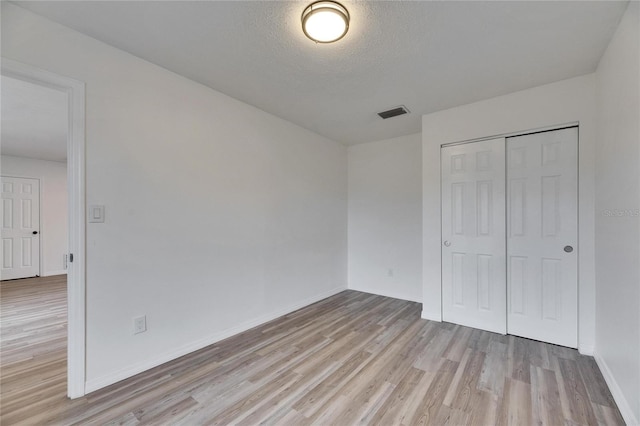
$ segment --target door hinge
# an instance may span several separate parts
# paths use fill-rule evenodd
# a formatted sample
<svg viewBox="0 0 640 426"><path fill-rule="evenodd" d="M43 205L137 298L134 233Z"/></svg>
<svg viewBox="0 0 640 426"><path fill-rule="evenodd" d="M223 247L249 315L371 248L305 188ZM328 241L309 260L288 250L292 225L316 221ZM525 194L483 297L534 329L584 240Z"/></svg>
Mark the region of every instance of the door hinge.
<svg viewBox="0 0 640 426"><path fill-rule="evenodd" d="M69 255L69 262L72 263L74 259L74 256L71 252Z"/></svg>

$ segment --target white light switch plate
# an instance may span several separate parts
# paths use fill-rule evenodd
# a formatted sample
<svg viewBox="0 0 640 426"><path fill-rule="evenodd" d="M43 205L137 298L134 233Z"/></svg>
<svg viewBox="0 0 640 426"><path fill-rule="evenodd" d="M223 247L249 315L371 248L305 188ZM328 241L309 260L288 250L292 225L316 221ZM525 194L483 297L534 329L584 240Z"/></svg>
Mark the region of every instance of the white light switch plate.
<svg viewBox="0 0 640 426"><path fill-rule="evenodd" d="M90 205L88 213L88 223L105 223L105 205Z"/></svg>

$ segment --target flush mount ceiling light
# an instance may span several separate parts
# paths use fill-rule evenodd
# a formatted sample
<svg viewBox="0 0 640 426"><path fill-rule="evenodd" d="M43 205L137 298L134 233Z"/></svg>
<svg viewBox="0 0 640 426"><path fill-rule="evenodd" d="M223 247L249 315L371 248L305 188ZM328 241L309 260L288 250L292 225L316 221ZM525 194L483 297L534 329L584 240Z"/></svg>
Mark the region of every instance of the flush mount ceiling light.
<svg viewBox="0 0 640 426"><path fill-rule="evenodd" d="M337 2L331 1L318 1L309 5L304 11L302 15L302 27L306 36L317 43L329 43L334 42L344 37L348 30L350 17L346 8Z"/></svg>

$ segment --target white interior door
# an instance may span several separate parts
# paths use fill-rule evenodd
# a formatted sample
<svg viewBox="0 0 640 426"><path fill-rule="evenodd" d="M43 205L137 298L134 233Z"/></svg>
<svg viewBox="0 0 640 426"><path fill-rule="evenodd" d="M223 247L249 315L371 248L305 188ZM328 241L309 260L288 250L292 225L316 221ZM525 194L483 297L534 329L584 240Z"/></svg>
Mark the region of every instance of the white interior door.
<svg viewBox="0 0 640 426"><path fill-rule="evenodd" d="M445 147L441 151L442 189L442 262L443 317L445 321L505 334L506 328L505 185L505 138L496 139Z"/></svg>
<svg viewBox="0 0 640 426"><path fill-rule="evenodd" d="M40 274L39 267L40 239L39 228L39 214L40 208L39 181L35 179L7 177L1 177L2 187L2 260L1 279L5 280L38 276Z"/></svg>
<svg viewBox="0 0 640 426"><path fill-rule="evenodd" d="M507 138L507 227L508 333L543 341L577 348L577 196L578 128L570 128L559 130Z"/></svg>

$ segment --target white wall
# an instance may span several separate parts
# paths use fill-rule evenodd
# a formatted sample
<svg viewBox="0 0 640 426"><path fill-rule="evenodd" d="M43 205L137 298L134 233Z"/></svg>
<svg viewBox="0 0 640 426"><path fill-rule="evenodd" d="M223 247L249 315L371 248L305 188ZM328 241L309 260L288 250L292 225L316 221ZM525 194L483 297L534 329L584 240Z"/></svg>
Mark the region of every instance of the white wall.
<svg viewBox="0 0 640 426"><path fill-rule="evenodd" d="M441 251L440 204L440 148L442 144L523 131L579 121L579 338L579 348L582 353L592 353L594 346L595 322L594 223L594 155L596 139L595 120L595 74L590 74L439 112L423 116L423 318L441 320Z"/></svg>
<svg viewBox="0 0 640 426"><path fill-rule="evenodd" d="M349 211L348 234L348 267L348 288L418 302L422 302L422 249L421 134L415 134L396 138L352 146L348 150Z"/></svg>
<svg viewBox="0 0 640 426"><path fill-rule="evenodd" d="M64 267L63 256L68 252L67 179L66 163L39 160L3 155L1 159L1 172L3 176L23 177L36 178L40 180L40 221L41 225L40 232L41 249L40 258L40 276L47 276L67 273Z"/></svg>
<svg viewBox="0 0 640 426"><path fill-rule="evenodd" d="M640 123L640 28L639 24L640 6L639 2L631 2L597 69L598 131L598 142L596 150L596 218L595 222L596 240L596 358L623 415L628 424L640 424Z"/></svg>
<svg viewBox="0 0 640 426"><path fill-rule="evenodd" d="M347 230L347 158L346 147L15 6L2 1L2 56L86 82L86 203L106 205L106 224L87 224L87 309L86 364L87 391L94 390L346 288ZM147 314L148 332L132 335L132 317Z"/></svg>

